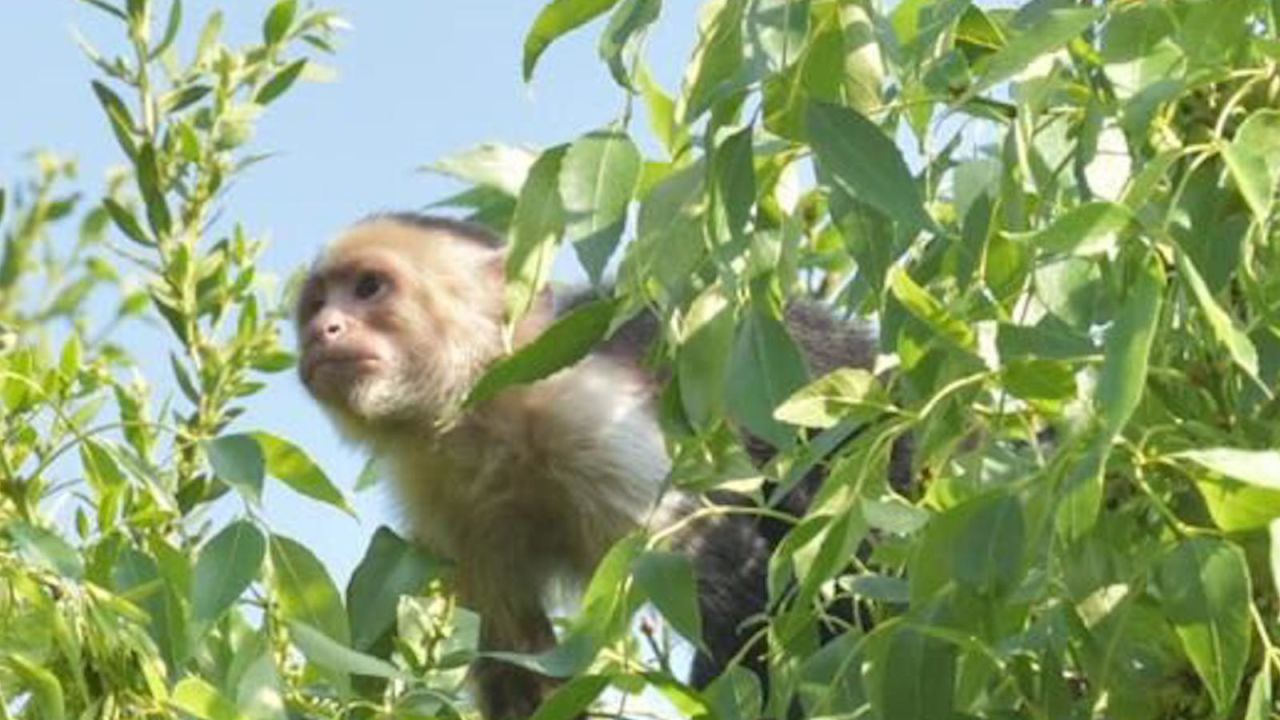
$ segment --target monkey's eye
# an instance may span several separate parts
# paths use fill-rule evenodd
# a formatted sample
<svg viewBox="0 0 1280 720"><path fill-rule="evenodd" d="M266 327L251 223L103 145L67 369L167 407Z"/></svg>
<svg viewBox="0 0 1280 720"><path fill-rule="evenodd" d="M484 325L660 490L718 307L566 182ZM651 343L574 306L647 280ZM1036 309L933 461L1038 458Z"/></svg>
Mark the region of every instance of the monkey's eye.
<svg viewBox="0 0 1280 720"><path fill-rule="evenodd" d="M359 275L354 286L354 293L356 298L360 300L369 300L380 294L389 284L385 278L379 274L371 272L366 272Z"/></svg>

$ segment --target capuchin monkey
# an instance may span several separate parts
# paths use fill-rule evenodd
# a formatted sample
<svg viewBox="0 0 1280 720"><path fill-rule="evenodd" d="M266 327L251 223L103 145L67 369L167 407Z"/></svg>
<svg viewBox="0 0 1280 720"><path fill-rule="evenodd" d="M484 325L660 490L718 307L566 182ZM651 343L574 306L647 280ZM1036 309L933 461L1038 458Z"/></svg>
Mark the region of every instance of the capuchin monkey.
<svg viewBox="0 0 1280 720"><path fill-rule="evenodd" d="M499 239L480 225L402 212L375 216L357 223L320 254L301 292L297 312L301 381L343 432L387 465L416 540L434 554L455 560L458 599L482 615L481 650L538 653L557 643L543 600L557 582L584 583L613 543L636 528L667 526L700 505L699 499L677 492L662 493L670 465L654 407L659 383L640 361L657 328L652 317L633 322L578 364L535 383L509 388L483 404L459 413L463 398L487 366L504 354L504 249ZM705 686L741 651L757 629L744 625L767 607L766 570L774 539L751 518L738 514L696 524L678 542L693 557L707 652L695 658L692 683ZM800 305L786 318L816 374L849 364L867 367L871 362L871 344L862 331L837 322L817 306ZM529 717L556 682L515 665L482 658L471 670L480 712L491 720ZM555 317L549 298L518 324L513 335L517 347L536 337ZM743 652L743 664L765 678L762 643ZM762 460L770 451L759 442L748 444ZM803 513L803 497L791 502Z"/></svg>

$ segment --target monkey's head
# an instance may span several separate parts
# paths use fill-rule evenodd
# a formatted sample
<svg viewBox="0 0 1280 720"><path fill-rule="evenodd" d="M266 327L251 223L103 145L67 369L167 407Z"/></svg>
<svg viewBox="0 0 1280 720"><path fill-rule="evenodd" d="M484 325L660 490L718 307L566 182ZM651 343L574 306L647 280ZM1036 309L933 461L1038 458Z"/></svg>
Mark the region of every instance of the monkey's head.
<svg viewBox="0 0 1280 720"><path fill-rule="evenodd" d="M296 317L300 354L299 375L311 394L347 424L369 429L408 423L417 426L437 420L461 399L481 370L502 351L502 248L496 237L476 225L406 213L374 217L356 224L327 248L315 264L301 292Z"/></svg>

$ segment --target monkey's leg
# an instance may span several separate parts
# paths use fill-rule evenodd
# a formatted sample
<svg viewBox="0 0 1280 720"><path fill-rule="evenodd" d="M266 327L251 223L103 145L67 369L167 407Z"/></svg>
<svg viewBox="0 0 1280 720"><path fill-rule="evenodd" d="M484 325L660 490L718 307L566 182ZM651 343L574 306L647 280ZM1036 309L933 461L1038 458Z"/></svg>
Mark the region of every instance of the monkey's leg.
<svg viewBox="0 0 1280 720"><path fill-rule="evenodd" d="M742 516L724 516L714 521L713 525L690 542L688 550L692 553L698 588L699 607L703 626L703 640L708 652L695 656L690 683L701 689L714 680L752 639L759 627L750 620L767 610L767 572L770 548L752 521ZM753 642L742 656L742 665L756 674L766 695L768 687L764 640Z"/></svg>
<svg viewBox="0 0 1280 720"><path fill-rule="evenodd" d="M536 584L511 578L503 588L475 577L462 577L459 584L459 594L463 604L476 610L481 616L480 649L484 651L503 651L521 653L538 653L554 647L556 641L551 623L541 603ZM471 679L475 689L477 705L487 720L521 720L532 715L545 697L557 684L555 680L518 666L495 659L481 658L474 663L471 670Z"/></svg>

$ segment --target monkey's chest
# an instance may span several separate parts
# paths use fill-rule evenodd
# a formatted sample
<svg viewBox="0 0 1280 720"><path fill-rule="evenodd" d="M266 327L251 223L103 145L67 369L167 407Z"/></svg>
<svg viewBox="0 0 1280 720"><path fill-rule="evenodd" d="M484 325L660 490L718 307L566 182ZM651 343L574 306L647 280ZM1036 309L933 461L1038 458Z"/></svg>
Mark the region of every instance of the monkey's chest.
<svg viewBox="0 0 1280 720"><path fill-rule="evenodd" d="M517 571L546 578L554 574L588 575L605 550L616 540L637 526L647 510L649 498L638 496L601 469L565 467L540 463L498 445L473 453L442 452L414 463L413 472L397 473L399 491L416 538L433 552L473 567L490 567L495 572Z"/></svg>

